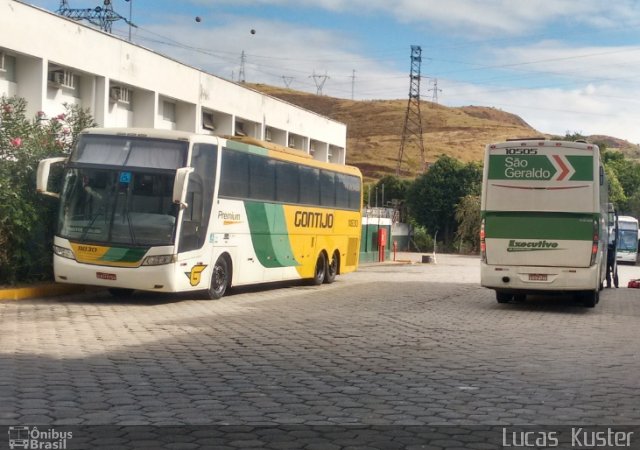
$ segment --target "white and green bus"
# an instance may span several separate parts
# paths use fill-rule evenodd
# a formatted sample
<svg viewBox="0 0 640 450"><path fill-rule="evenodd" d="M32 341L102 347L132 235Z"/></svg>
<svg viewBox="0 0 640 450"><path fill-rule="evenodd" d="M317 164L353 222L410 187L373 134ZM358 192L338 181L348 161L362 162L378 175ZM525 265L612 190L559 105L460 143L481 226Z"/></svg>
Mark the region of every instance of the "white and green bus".
<svg viewBox="0 0 640 450"><path fill-rule="evenodd" d="M636 264L637 260L639 232L638 220L631 216L618 216L618 233L616 259L620 262L627 262L632 264Z"/></svg>
<svg viewBox="0 0 640 450"><path fill-rule="evenodd" d="M42 161L38 169L38 190L46 195L51 164L64 163L63 187L60 196L59 219L54 241L54 275L57 282L107 287L113 295L128 295L134 290L162 292L204 291L209 298L221 298L230 286L307 278L316 285L333 282L337 274L353 271L358 266L361 226L361 174L357 168L318 161L302 152L259 141L243 142L235 139L156 129L89 129L81 134L77 145L68 158L54 158Z"/></svg>
<svg viewBox="0 0 640 450"><path fill-rule="evenodd" d="M608 186L598 147L584 142L572 142L537 139L525 139L487 145L485 152L481 206L481 285L496 291L496 301L503 303L537 293L580 293L585 306L593 307L598 301L606 274L608 231Z"/></svg>

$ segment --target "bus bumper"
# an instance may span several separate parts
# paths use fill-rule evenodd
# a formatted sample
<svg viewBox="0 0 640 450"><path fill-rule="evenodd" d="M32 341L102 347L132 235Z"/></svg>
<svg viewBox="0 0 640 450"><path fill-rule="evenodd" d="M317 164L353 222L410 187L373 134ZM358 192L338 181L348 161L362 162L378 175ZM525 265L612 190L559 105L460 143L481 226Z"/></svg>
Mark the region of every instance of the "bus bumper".
<svg viewBox="0 0 640 450"><path fill-rule="evenodd" d="M561 267L521 266L510 266L490 265L483 262L481 266L481 286L503 292L518 292L523 293L541 291L557 292L568 291L586 291L599 289L600 283L599 268L597 264L590 267Z"/></svg>
<svg viewBox="0 0 640 450"><path fill-rule="evenodd" d="M177 292L178 290L175 284L175 273L176 267L175 263L155 266L142 266L134 268L114 267L80 263L74 260L54 255L53 263L55 281L61 283L77 284L99 286L110 288L120 288L162 292Z"/></svg>

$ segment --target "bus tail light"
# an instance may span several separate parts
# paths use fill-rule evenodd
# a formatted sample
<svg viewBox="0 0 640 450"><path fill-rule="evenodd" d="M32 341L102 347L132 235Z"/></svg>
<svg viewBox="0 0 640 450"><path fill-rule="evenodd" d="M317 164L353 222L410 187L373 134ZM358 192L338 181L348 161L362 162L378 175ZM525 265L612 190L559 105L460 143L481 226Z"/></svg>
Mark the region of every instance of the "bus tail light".
<svg viewBox="0 0 640 450"><path fill-rule="evenodd" d="M481 261L486 261L486 252L485 231L485 219L483 218L481 222L480 233L480 241L481 257Z"/></svg>
<svg viewBox="0 0 640 450"><path fill-rule="evenodd" d="M598 253L599 243L599 236L598 221L594 219L593 224L593 236L591 254L590 266L593 266L596 262L597 257Z"/></svg>

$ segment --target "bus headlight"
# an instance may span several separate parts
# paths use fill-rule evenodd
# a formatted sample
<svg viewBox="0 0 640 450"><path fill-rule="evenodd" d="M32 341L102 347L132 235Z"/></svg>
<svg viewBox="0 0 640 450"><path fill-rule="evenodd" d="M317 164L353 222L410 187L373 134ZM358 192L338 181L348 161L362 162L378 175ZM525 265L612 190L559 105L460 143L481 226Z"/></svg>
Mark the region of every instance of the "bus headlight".
<svg viewBox="0 0 640 450"><path fill-rule="evenodd" d="M67 248L55 245L53 245L53 248L54 254L58 255L58 256L66 258L75 260L75 256L72 250Z"/></svg>
<svg viewBox="0 0 640 450"><path fill-rule="evenodd" d="M174 255L155 255L153 256L149 256L145 258L142 264L144 266L151 266L169 264L174 262Z"/></svg>

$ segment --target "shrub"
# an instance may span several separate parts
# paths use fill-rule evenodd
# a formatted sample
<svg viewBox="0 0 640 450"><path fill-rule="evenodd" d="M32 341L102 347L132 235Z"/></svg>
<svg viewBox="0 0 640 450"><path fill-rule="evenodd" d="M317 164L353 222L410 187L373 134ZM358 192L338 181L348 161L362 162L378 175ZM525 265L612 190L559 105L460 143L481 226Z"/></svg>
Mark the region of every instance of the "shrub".
<svg viewBox="0 0 640 450"><path fill-rule="evenodd" d="M36 171L39 161L48 157L61 155L69 152L82 129L96 125L89 113L78 106L65 104L65 113L47 120L41 112L29 121L26 115L26 100L16 97L0 97L0 284L10 284L51 278L51 245L57 209L57 201L36 194L35 186Z"/></svg>

